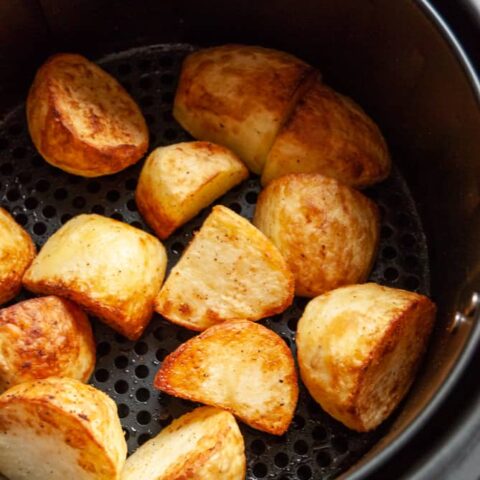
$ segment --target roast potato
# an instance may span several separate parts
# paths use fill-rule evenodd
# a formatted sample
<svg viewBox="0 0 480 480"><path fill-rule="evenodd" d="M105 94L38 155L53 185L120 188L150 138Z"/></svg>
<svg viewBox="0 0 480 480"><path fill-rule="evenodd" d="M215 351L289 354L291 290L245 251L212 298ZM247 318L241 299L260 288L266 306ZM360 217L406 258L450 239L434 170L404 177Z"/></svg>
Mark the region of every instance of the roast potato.
<svg viewBox="0 0 480 480"><path fill-rule="evenodd" d="M72 54L57 54L47 60L37 72L27 100L27 117L30 134L37 149L47 162L67 172L87 177L93 177L115 173L135 163L141 158L148 148L148 129L139 108L130 96L116 80L96 65L80 55Z"/></svg>
<svg viewBox="0 0 480 480"><path fill-rule="evenodd" d="M357 104L350 99L338 93L319 81L315 81L297 104L290 118L286 121L268 154L262 176L262 184L266 185L272 180L289 173L320 173L354 187L365 187L385 179L389 173L391 164L387 146L378 127Z"/></svg>
<svg viewBox="0 0 480 480"><path fill-rule="evenodd" d="M136 202L139 210L160 239L165 239L177 228L188 221L215 200L243 180L248 177L248 170L234 154L224 147L208 142L186 142L155 149L148 158L141 172L136 192Z"/></svg>
<svg viewBox="0 0 480 480"><path fill-rule="evenodd" d="M173 113L178 122L195 138L214 142L226 146L235 152L254 173L261 173L268 152L282 124L290 114L298 98L306 87L307 81L314 74L312 68L302 61L286 53L254 46L234 45L227 45L200 50L188 56L184 62L174 103Z"/></svg>
<svg viewBox="0 0 480 480"><path fill-rule="evenodd" d="M91 327L87 317L81 309L70 301L53 296L27 300L0 310L0 392L20 383L52 376L69 377L85 382L89 379L95 364L95 347Z"/></svg>
<svg viewBox="0 0 480 480"><path fill-rule="evenodd" d="M0 208L0 305L14 298L19 292L21 288L23 275L35 256L36 252L35 246L30 236L14 219L5 209Z"/></svg>
<svg viewBox="0 0 480 480"><path fill-rule="evenodd" d="M223 206L215 206L177 264L172 270L156 299L155 306L156 311L171 321L191 329L200 331L223 321L241 318L251 320L257 320L283 311L292 303L294 289L293 278L283 258L273 244L247 220Z"/></svg>
<svg viewBox="0 0 480 480"><path fill-rule="evenodd" d="M143 231L119 221L93 214L82 214L70 220L49 238L24 276L23 283L27 289L40 294L55 294L73 300L125 336L133 340L139 338L152 316L154 299L160 288L164 277L166 266L166 252L159 240Z"/></svg>
<svg viewBox="0 0 480 480"><path fill-rule="evenodd" d="M379 236L379 214L375 204L359 192L341 184L335 180L318 174L290 174L273 181L262 191L258 199L253 223L276 245L286 260L295 278L295 293L300 296L312 297L343 285L360 283L366 280L375 258Z"/></svg>
<svg viewBox="0 0 480 480"><path fill-rule="evenodd" d="M231 412L252 427L276 435L282 435L288 428L293 416L298 397L297 377L291 352L283 340L274 332L259 324L245 320L237 320L216 325L183 344L172 353L166 357L154 381L155 387L171 395L222 408Z"/></svg>
<svg viewBox="0 0 480 480"><path fill-rule="evenodd" d="M343 287L320 296L309 302L298 324L296 340L301 377L310 393L325 411L350 428L359 431L368 431L375 428L388 417L408 391L426 346L433 325L436 307L427 297L415 293L369 283Z"/></svg>
<svg viewBox="0 0 480 480"><path fill-rule="evenodd" d="M170 480L177 479L200 480L245 480L246 464L243 438L233 415L226 411L211 407L200 407L175 420L158 435L143 445L131 456L127 460L121 479L126 480Z"/></svg>
<svg viewBox="0 0 480 480"><path fill-rule="evenodd" d="M11 480L118 480L125 461L127 450L115 403L105 394L74 379L52 377L16 385L0 396L0 472Z"/></svg>

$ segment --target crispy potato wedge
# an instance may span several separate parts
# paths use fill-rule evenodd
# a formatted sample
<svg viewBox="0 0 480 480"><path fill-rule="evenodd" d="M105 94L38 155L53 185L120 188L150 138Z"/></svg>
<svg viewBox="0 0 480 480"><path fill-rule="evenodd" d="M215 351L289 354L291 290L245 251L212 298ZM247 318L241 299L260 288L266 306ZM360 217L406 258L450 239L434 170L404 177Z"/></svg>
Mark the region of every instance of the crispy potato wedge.
<svg viewBox="0 0 480 480"><path fill-rule="evenodd" d="M136 192L136 201L139 210L149 224L161 239L165 239L177 228L191 219L211 203L243 180L247 178L249 174L247 169L239 159L230 151L226 148L209 142L186 142L155 149L150 155L145 163L140 176Z"/></svg>
<svg viewBox="0 0 480 480"><path fill-rule="evenodd" d="M298 325L296 341L301 377L310 393L325 411L350 428L359 431L368 431L375 428L390 415L409 389L426 346L434 321L436 307L427 297L415 293L369 283L340 288L320 296L310 301Z"/></svg>
<svg viewBox="0 0 480 480"><path fill-rule="evenodd" d="M37 149L47 162L67 172L87 177L92 177L115 173L135 163L141 158L148 148L148 130L142 113L132 98L116 80L96 65L80 55L72 54L57 54L48 59L37 72L27 100L27 117L30 134Z"/></svg>
<svg viewBox="0 0 480 480"><path fill-rule="evenodd" d="M166 252L159 240L143 231L119 221L93 214L82 214L70 220L48 239L22 280L26 288L36 293L60 295L73 300L116 330L130 339L139 338L152 316L154 299L160 288L165 274L166 264Z"/></svg>
<svg viewBox="0 0 480 480"><path fill-rule="evenodd" d="M11 480L118 480L125 461L127 450L115 403L104 393L74 379L51 377L49 378L16 385L0 396L0 471Z"/></svg>
<svg viewBox="0 0 480 480"><path fill-rule="evenodd" d="M336 179L352 187L365 187L385 179L390 172L391 162L386 144L378 127L357 104L350 99L336 92L318 80L314 82L297 104L292 115L285 123L268 154L262 176L262 184L267 185L271 180L290 173L319 173Z"/></svg>
<svg viewBox="0 0 480 480"><path fill-rule="evenodd" d="M246 472L246 462L243 437L232 414L226 411L211 407L200 407L175 420L155 437L139 448L127 461L120 480L172 480L176 479L201 480L244 480Z"/></svg>
<svg viewBox="0 0 480 480"><path fill-rule="evenodd" d="M31 263L36 253L36 248L30 236L14 219L5 209L0 208L0 305L12 299L20 292L22 284L22 278L24 273Z"/></svg>
<svg viewBox="0 0 480 480"><path fill-rule="evenodd" d="M276 435L282 435L290 425L298 399L298 388L296 372L291 352L285 343L277 334L263 326L246 320L237 320L216 325L183 344L172 353L166 357L154 381L155 387L171 395L222 408L231 412L251 427Z"/></svg>
<svg viewBox="0 0 480 480"><path fill-rule="evenodd" d="M177 264L172 270L156 299L155 306L156 311L171 321L191 329L199 331L226 320L237 319L257 320L283 311L292 303L294 286L292 275L277 248L258 230L247 220L223 206L215 206Z"/></svg>
<svg viewBox="0 0 480 480"><path fill-rule="evenodd" d="M280 128L289 115L313 72L312 67L291 55L275 50L252 46L238 45L225 45L198 51L188 56L184 62L176 94L173 113L178 122L195 138L214 142L226 146L235 152L254 173L261 173L268 152Z"/></svg>
<svg viewBox="0 0 480 480"><path fill-rule="evenodd" d="M262 191L258 199L253 222L278 248L286 260L295 277L295 293L301 296L312 297L343 285L358 283L366 280L375 259L379 236L379 213L375 204L359 192L339 183L335 180L318 174L290 174L273 181Z"/></svg>
<svg viewBox="0 0 480 480"><path fill-rule="evenodd" d="M86 383L95 367L95 345L90 324L86 315L80 308L71 302L54 296L26 300L0 311L0 392L20 383L52 376L73 378Z"/></svg>

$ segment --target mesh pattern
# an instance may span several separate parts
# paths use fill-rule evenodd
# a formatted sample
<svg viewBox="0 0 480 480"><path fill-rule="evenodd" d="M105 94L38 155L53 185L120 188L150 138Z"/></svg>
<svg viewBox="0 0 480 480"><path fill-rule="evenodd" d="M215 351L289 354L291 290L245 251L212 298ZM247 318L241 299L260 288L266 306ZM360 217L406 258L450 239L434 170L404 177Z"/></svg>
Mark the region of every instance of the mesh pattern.
<svg viewBox="0 0 480 480"><path fill-rule="evenodd" d="M138 212L134 200L134 192L142 162L118 174L98 179L87 179L67 174L47 164L36 152L30 140L25 120L24 104L10 113L0 126L0 203L29 231L38 247L63 224L77 214L93 212L111 217L149 231ZM153 378L165 356L195 333L170 324L156 314L140 341L130 342L92 318L97 346L97 364L91 383L111 396L116 402L130 452L156 434L173 419L193 408L193 404L156 391L152 388ZM283 437L274 437L241 425L245 440L248 462L247 479L329 479L348 468L380 438L388 423L373 433L361 434L350 431L324 413L301 385L299 403L292 426ZM370 278L375 282L429 294L429 275L425 237L409 191L398 171L394 170L391 179L365 192L379 203L382 214L381 240L378 258ZM191 139L174 120L171 113L175 87L182 59L193 49L185 45L167 45L130 50L103 58L99 63L122 83L138 102L142 109L150 129L151 148ZM219 202L248 218L252 217L260 186L257 178L251 178L222 197ZM282 336L294 351L296 326L306 304L306 299L297 299L287 311L261 322ZM192 221L180 229L165 242L169 257L169 269L176 263L184 249L209 212L209 208ZM29 297L28 292L23 292L15 301Z"/></svg>

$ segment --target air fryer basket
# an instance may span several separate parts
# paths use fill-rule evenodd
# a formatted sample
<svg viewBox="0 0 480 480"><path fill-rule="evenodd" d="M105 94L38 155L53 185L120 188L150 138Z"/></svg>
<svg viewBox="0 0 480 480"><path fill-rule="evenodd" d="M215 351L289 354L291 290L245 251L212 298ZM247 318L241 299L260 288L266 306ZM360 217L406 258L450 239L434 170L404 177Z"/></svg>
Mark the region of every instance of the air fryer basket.
<svg viewBox="0 0 480 480"><path fill-rule="evenodd" d="M348 469L353 477L363 477L414 434L450 390L472 352L480 334L467 319L452 335L448 329L456 311L463 312L473 291L479 287L478 229L469 228L478 217L477 160L480 156L480 121L473 76L455 44L439 35L440 22L424 1L383 2L379 1L294 2L289 0L259 2L252 16L249 1L227 6L222 2L155 1L133 2L69 2L42 0L38 3L13 1L3 17L22 29L12 28L7 42L3 42L3 81L0 85L0 105L6 116L0 127L0 201L31 234L39 246L74 214L94 211L148 230L137 211L133 197L141 163L116 175L89 180L63 173L45 163L34 150L27 133L23 100L35 69L49 52L71 50L89 55L121 81L140 104L151 130L151 148L189 139L170 114L181 59L197 45L237 42L262 44L290 51L320 67L328 83L357 99L377 121L385 133L397 167L389 180L365 192L379 203L382 211L382 241L371 280L432 295L441 309L428 357L411 394L392 418L372 434L353 433L323 413L303 388L293 425L284 437L273 437L243 426L248 459L248 478L331 478ZM97 364L92 383L115 398L131 451L194 404L153 391L152 379L165 355L194 334L156 316L142 338L134 344L94 320L97 343ZM218 201L250 219L259 189L258 179L252 177ZM266 320L265 324L280 334L294 350L295 328L306 301L299 300L283 314ZM184 247L208 213L208 209L166 241L170 268L178 259ZM16 49L8 48L16 37Z"/></svg>

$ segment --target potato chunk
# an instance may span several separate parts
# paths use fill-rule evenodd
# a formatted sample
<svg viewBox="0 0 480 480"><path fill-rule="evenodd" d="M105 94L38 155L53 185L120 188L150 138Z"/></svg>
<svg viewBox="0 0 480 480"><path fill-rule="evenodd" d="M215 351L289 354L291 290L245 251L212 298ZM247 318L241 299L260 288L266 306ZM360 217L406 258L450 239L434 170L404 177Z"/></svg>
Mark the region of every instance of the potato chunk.
<svg viewBox="0 0 480 480"><path fill-rule="evenodd" d="M222 205L215 207L170 274L156 299L155 307L156 311L171 321L194 330L203 330L213 325L227 320L243 318L250 320L257 320L284 311L293 301L293 278L283 258L274 245L247 220Z"/></svg>
<svg viewBox="0 0 480 480"><path fill-rule="evenodd" d="M96 65L80 55L72 54L58 54L48 59L37 73L27 99L27 115L29 130L34 144L46 161L55 166L70 173L90 177L111 174L122 170L138 161L148 149L148 132L146 124L139 108L130 96L116 80Z"/></svg>
<svg viewBox="0 0 480 480"><path fill-rule="evenodd" d="M363 187L379 182L388 176L391 164L386 144L376 124L365 114L361 108L350 99L337 93L319 81L316 81L299 101L291 116L281 130L268 154L262 176L262 184L266 185L272 180L289 173L317 173L334 178L350 186Z"/></svg>
<svg viewBox="0 0 480 480"><path fill-rule="evenodd" d="M46 379L23 383L11 388L0 397L0 471L11 480L118 480L125 461L127 450L122 429L118 418L116 405L108 396L92 387L72 379L51 377Z"/></svg>
<svg viewBox="0 0 480 480"><path fill-rule="evenodd" d="M175 420L158 435L139 448L127 461L120 480L167 480L178 479L201 480L245 480L246 462L243 438L233 415L226 411L211 407L200 407Z"/></svg>
<svg viewBox="0 0 480 480"><path fill-rule="evenodd" d="M142 170L136 192L136 201L139 210L149 224L161 239L165 239L177 228L191 219L203 209L234 186L248 177L248 170L234 154L224 147L208 142L186 142L155 149L148 158Z"/></svg>
<svg viewBox="0 0 480 480"><path fill-rule="evenodd" d="M44 378L51 376L70 377L85 382L89 379L95 364L95 347L91 327L86 315L78 306L66 300L53 296L27 300L0 310L0 392L22 382Z"/></svg>
<svg viewBox="0 0 480 480"><path fill-rule="evenodd" d="M379 233L379 214L375 204L359 192L341 184L335 180L316 174L290 174L271 182L262 192L259 197L253 222L278 248L286 260L295 277L295 289L298 296L312 297L343 285L358 283L366 280L373 264L378 243Z"/></svg>
<svg viewBox="0 0 480 480"><path fill-rule="evenodd" d="M166 252L161 243L154 237L141 230L119 221L93 214L84 214L71 219L48 240L24 276L23 283L31 291L42 294L55 294L69 298L99 317L114 329L131 339L137 339L142 333L152 316L154 299L160 288L164 277L166 266Z"/></svg>
<svg viewBox="0 0 480 480"><path fill-rule="evenodd" d="M154 381L155 387L171 395L222 408L231 412L252 427L272 434L281 435L287 430L293 416L298 397L297 377L291 352L283 340L275 333L263 326L246 320L236 320L214 326L183 344L165 359Z"/></svg>
<svg viewBox="0 0 480 480"><path fill-rule="evenodd" d="M195 138L214 142L226 146L235 152L254 173L261 173L268 152L282 124L288 117L313 70L310 66L293 56L286 53L260 47L237 45L226 45L201 50L188 56L184 62L175 99L173 114L179 123Z"/></svg>
<svg viewBox="0 0 480 480"><path fill-rule="evenodd" d="M14 219L5 209L0 208L0 304L5 303L15 297L21 289L23 275L35 256L36 250L33 241L29 235Z"/></svg>
<svg viewBox="0 0 480 480"><path fill-rule="evenodd" d="M326 412L352 429L359 431L368 431L375 428L390 415L408 391L426 346L433 325L436 307L427 297L415 293L369 283L345 287L329 292L310 301L298 325L296 341L301 377L310 393Z"/></svg>

